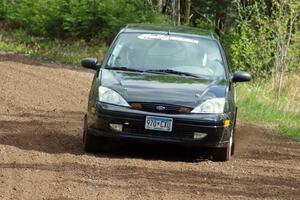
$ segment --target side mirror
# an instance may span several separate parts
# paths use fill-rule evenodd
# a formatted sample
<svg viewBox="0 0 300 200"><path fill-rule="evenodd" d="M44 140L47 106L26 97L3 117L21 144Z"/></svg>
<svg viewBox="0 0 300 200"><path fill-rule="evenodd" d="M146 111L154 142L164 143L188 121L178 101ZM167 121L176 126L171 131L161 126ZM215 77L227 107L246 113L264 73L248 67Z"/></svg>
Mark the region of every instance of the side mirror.
<svg viewBox="0 0 300 200"><path fill-rule="evenodd" d="M249 73L241 71L236 72L234 73L232 78L232 82L245 82L250 81L252 77L251 76Z"/></svg>
<svg viewBox="0 0 300 200"><path fill-rule="evenodd" d="M99 68L98 61L96 58L86 58L81 61L81 65L86 68L97 70Z"/></svg>

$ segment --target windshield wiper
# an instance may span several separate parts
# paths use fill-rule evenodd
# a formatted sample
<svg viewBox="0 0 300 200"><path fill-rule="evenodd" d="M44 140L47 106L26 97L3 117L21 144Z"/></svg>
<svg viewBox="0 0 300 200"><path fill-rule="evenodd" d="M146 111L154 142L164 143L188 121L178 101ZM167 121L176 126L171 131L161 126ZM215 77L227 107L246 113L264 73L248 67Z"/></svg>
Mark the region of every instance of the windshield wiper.
<svg viewBox="0 0 300 200"><path fill-rule="evenodd" d="M132 68L122 67L107 67L104 69L117 70L125 71L140 72L153 73L166 74L170 74L181 75L193 77L198 78L204 78L206 77L199 76L195 74L186 72L178 71L170 69L156 69L142 70Z"/></svg>
<svg viewBox="0 0 300 200"><path fill-rule="evenodd" d="M172 74L180 75L189 76L197 78L201 78L199 76L192 73L185 72L173 70L171 69L149 69L151 70L147 70L144 72L157 73Z"/></svg>
<svg viewBox="0 0 300 200"><path fill-rule="evenodd" d="M145 72L142 70L132 68L122 67L107 67L104 69L117 70L125 71L140 72Z"/></svg>

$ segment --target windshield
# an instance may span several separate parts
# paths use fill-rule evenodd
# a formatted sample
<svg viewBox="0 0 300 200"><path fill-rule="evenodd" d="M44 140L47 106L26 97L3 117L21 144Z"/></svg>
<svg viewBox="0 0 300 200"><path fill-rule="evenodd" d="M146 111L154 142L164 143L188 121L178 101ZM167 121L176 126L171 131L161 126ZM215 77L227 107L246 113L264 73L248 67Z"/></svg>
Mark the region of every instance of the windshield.
<svg viewBox="0 0 300 200"><path fill-rule="evenodd" d="M225 72L219 47L214 40L199 38L187 37L164 34L126 33L122 33L118 38L116 42L107 64L109 68L121 68L136 69L144 71L150 71L169 70L165 72L173 71L193 74L201 76L212 77L224 77Z"/></svg>

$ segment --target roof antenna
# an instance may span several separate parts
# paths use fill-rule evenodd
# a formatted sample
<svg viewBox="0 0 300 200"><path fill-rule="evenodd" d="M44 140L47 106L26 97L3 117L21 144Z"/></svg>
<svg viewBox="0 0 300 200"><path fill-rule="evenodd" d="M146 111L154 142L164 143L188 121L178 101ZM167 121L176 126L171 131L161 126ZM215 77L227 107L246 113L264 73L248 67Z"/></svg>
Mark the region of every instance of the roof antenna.
<svg viewBox="0 0 300 200"><path fill-rule="evenodd" d="M211 38L214 39L215 39L214 35L212 31L210 31Z"/></svg>
<svg viewBox="0 0 300 200"><path fill-rule="evenodd" d="M129 25L128 23L124 29L124 33L126 31L129 26Z"/></svg>

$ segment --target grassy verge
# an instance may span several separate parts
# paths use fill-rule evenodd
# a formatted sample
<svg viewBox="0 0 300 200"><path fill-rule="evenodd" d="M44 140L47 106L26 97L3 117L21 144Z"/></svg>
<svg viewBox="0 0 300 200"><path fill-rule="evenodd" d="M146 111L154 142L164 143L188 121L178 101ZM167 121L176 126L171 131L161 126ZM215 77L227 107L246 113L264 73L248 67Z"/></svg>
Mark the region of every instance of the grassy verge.
<svg viewBox="0 0 300 200"><path fill-rule="evenodd" d="M19 30L12 32L0 31L0 50L8 51L18 53L26 54L30 55L34 57L38 57L49 60L59 61L64 63L73 64L79 64L82 58L89 57L94 57L102 59L107 48L105 44L100 44L95 41L92 41L88 43L83 40L71 41L52 40L45 38L40 38L29 36L23 31Z"/></svg>
<svg viewBox="0 0 300 200"><path fill-rule="evenodd" d="M271 89L271 83L263 83L258 85L250 84L242 84L238 86L238 95L239 117L242 121L250 122L268 126L276 128L280 134L288 137L300 142L300 99L299 94L297 91L297 79L299 82L299 77L294 77L296 78L291 78L290 82L293 82L294 87L293 87L287 83L285 89L284 94L278 102L275 99Z"/></svg>

